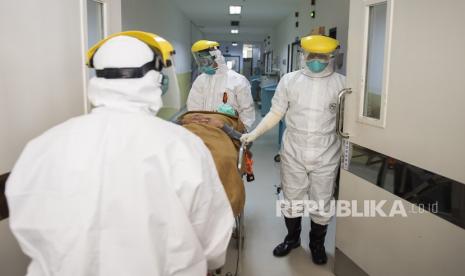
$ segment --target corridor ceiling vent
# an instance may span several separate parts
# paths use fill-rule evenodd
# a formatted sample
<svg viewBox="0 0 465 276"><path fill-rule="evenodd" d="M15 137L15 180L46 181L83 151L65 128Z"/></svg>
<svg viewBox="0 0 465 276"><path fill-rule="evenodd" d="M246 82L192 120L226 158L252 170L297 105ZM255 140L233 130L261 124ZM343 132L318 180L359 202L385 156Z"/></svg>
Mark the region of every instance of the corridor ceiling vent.
<svg viewBox="0 0 465 276"><path fill-rule="evenodd" d="M239 21L231 21L231 26L238 27L240 23Z"/></svg>
<svg viewBox="0 0 465 276"><path fill-rule="evenodd" d="M231 29L231 34L238 34L239 32L239 30L237 29Z"/></svg>
<svg viewBox="0 0 465 276"><path fill-rule="evenodd" d="M242 10L242 6L236 6L230 5L229 8L229 14L232 15L240 15Z"/></svg>

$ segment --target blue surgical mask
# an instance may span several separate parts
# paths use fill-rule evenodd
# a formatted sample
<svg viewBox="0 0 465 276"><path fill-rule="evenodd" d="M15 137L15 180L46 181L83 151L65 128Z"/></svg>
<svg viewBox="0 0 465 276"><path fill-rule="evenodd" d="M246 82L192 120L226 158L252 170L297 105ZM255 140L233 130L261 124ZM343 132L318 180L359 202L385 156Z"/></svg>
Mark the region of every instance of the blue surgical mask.
<svg viewBox="0 0 465 276"><path fill-rule="evenodd" d="M214 75L216 72L215 68L214 68L211 66L204 66L206 67L201 67L200 70L204 73L208 74L209 75Z"/></svg>
<svg viewBox="0 0 465 276"><path fill-rule="evenodd" d="M319 73L323 71L327 67L329 63L327 62L322 62L319 60L311 60L306 62L306 66L314 73Z"/></svg>

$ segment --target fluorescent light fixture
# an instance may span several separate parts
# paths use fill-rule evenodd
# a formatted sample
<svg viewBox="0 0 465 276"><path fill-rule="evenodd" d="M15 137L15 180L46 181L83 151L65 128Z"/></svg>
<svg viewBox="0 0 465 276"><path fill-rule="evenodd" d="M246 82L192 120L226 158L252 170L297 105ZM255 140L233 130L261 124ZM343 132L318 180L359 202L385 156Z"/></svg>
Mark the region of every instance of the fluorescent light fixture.
<svg viewBox="0 0 465 276"><path fill-rule="evenodd" d="M233 48L234 47L238 46L238 43L234 42L232 44Z"/></svg>
<svg viewBox="0 0 465 276"><path fill-rule="evenodd" d="M238 34L239 32L239 30L237 29L231 29L231 34Z"/></svg>
<svg viewBox="0 0 465 276"><path fill-rule="evenodd" d="M230 7L229 5L229 14L232 15L237 15L241 14L242 6L235 6L231 5Z"/></svg>

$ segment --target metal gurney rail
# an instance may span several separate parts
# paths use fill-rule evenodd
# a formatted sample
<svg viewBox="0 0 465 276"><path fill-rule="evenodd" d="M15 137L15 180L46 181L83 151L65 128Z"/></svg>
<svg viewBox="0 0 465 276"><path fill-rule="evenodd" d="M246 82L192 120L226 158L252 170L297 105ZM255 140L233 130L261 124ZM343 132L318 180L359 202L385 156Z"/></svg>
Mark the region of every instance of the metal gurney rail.
<svg viewBox="0 0 465 276"><path fill-rule="evenodd" d="M245 235L244 214L243 210L235 219L235 229L232 238L236 240L237 256L235 264L235 270L234 274L230 272L226 272L225 274L222 274L223 268L218 269L210 274L211 275L239 276L240 274L241 263L243 250L244 248ZM239 152L237 167L239 174L242 170L244 161L244 157L246 157L248 144L242 142L240 147Z"/></svg>

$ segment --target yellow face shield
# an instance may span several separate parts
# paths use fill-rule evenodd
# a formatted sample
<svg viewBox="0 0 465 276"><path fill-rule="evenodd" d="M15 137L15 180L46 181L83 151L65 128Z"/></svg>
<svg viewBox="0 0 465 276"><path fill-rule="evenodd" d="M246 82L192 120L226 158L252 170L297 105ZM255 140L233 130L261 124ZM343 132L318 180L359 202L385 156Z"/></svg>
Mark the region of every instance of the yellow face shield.
<svg viewBox="0 0 465 276"><path fill-rule="evenodd" d="M192 53L196 53L210 49L215 49L221 45L218 42L214 41L202 40L200 40L193 44L191 49Z"/></svg>
<svg viewBox="0 0 465 276"><path fill-rule="evenodd" d="M135 38L147 44L155 53L161 57L164 67L168 67L172 65L172 57L175 53L173 46L166 40L159 36L155 34L146 32L138 31L126 31L111 35L104 39L99 42L88 50L86 60L86 65L93 69L93 64L92 60L94 55L100 47L102 45L108 40L114 37L119 36L127 36Z"/></svg>
<svg viewBox="0 0 465 276"><path fill-rule="evenodd" d="M320 35L312 35L301 39L301 45L302 51L301 56L301 60L305 66L306 70L314 77L321 77L329 75L335 71L335 62L334 62L339 46L339 42L335 39L328 37Z"/></svg>
<svg viewBox="0 0 465 276"><path fill-rule="evenodd" d="M320 35L311 35L313 36L308 36L301 39L301 46L304 51L308 53L321 54L330 54L334 52L339 46L339 41L335 39L328 37Z"/></svg>

